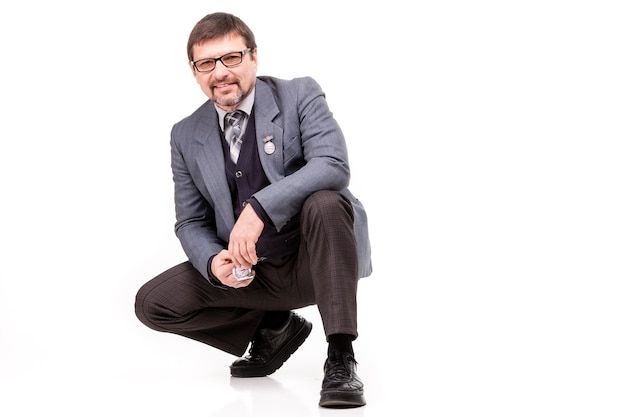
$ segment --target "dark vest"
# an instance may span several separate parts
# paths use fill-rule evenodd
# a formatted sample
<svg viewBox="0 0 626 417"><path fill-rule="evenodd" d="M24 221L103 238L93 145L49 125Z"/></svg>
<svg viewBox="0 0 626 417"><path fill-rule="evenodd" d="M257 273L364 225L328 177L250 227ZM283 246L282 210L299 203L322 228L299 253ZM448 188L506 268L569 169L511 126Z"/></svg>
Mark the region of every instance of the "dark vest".
<svg viewBox="0 0 626 417"><path fill-rule="evenodd" d="M252 110L243 136L241 148L237 164L233 163L230 157L229 147L222 135L222 141L226 175L229 185L235 218L238 218L246 203L254 193L271 184L263 169L260 159L256 142L256 131L254 119L254 110ZM257 256L271 259L285 256L294 253L298 250L300 233L299 228L299 216L295 216L278 232L273 224L266 224L257 244ZM266 217L261 214L261 218Z"/></svg>

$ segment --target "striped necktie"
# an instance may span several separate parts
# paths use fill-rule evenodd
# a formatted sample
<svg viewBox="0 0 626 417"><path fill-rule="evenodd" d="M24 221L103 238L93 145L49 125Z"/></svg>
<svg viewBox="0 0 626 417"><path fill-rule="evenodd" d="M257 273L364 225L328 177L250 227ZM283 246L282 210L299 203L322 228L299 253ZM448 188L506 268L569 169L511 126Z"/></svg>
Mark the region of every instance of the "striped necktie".
<svg viewBox="0 0 626 417"><path fill-rule="evenodd" d="M224 131L226 142L229 143L231 160L236 163L238 158L242 142L242 130L241 125L245 116L244 112L240 110L234 110L236 111L227 113L225 117L225 127Z"/></svg>

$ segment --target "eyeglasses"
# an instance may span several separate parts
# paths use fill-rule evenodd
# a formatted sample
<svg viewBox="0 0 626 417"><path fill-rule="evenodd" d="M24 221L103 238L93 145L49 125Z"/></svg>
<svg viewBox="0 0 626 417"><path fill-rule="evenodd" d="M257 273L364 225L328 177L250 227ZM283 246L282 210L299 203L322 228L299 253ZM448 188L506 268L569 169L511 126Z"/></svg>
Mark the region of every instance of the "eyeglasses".
<svg viewBox="0 0 626 417"><path fill-rule="evenodd" d="M244 50L237 52L230 52L226 54L216 58L211 58L201 59L196 61L192 61L192 64L196 71L201 72L209 72L215 69L216 65L218 61L222 63L225 67L233 67L241 64L243 59L243 55L251 51L253 48L248 48Z"/></svg>

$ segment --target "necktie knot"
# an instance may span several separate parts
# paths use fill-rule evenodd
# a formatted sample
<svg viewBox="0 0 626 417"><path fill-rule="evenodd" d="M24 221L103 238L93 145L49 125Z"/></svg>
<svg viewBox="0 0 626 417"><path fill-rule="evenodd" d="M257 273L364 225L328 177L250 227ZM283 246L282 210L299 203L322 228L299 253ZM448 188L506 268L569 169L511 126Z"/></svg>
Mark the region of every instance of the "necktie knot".
<svg viewBox="0 0 626 417"><path fill-rule="evenodd" d="M239 110L235 110L235 111L227 113L226 114L225 119L228 125L235 127L235 126L239 127L242 120L245 114L243 111Z"/></svg>

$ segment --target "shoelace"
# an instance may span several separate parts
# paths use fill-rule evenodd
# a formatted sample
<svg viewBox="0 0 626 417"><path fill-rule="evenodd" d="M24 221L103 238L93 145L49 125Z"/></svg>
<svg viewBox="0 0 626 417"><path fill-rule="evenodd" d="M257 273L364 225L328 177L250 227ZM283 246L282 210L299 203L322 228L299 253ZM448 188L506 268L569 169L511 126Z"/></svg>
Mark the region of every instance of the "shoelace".
<svg viewBox="0 0 626 417"><path fill-rule="evenodd" d="M268 357L270 354L270 350L268 349L268 345L263 339L261 335L257 333L253 336L249 350L247 356L251 358L257 357L260 358Z"/></svg>
<svg viewBox="0 0 626 417"><path fill-rule="evenodd" d="M351 373L350 362L354 363L356 366L357 362L352 357L344 353L340 358L333 360L328 360L328 368L327 375L333 379L347 379L351 378Z"/></svg>

